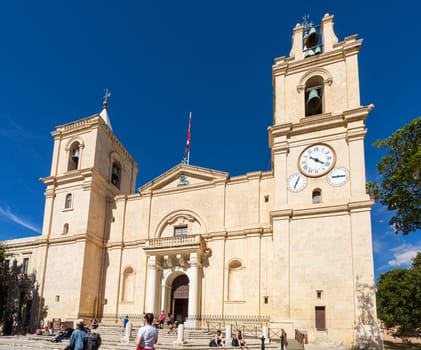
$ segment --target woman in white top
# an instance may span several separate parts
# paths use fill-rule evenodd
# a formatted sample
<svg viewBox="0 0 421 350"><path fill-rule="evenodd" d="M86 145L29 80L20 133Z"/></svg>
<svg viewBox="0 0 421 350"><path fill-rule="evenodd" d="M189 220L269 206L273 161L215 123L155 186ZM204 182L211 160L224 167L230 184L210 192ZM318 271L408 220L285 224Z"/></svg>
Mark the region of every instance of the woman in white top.
<svg viewBox="0 0 421 350"><path fill-rule="evenodd" d="M137 349L146 350L150 350L154 349L154 345L158 342L158 331L153 325L152 327L154 316L152 313L146 313L144 316L144 321L145 325L139 329L136 339L135 344L136 342Z"/></svg>

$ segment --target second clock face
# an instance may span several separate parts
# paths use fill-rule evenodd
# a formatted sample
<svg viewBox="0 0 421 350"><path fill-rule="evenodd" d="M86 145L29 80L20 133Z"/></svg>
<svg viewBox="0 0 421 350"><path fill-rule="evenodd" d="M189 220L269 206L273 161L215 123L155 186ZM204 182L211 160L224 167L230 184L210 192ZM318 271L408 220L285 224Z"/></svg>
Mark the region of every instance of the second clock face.
<svg viewBox="0 0 421 350"><path fill-rule="evenodd" d="M299 192L303 190L306 186L307 182L307 178L303 175L299 173L295 173L288 178L287 185L289 191L294 192Z"/></svg>
<svg viewBox="0 0 421 350"><path fill-rule="evenodd" d="M335 168L331 170L327 177L327 180L330 185L335 186L340 186L344 184L348 181L349 177L349 173L347 169L342 167L338 167L340 168Z"/></svg>
<svg viewBox="0 0 421 350"><path fill-rule="evenodd" d="M332 148L324 144L315 144L305 149L302 153L299 158L298 163L299 168L302 173L308 176L315 177L321 176L325 174L331 170L335 164L336 159L335 154Z"/></svg>

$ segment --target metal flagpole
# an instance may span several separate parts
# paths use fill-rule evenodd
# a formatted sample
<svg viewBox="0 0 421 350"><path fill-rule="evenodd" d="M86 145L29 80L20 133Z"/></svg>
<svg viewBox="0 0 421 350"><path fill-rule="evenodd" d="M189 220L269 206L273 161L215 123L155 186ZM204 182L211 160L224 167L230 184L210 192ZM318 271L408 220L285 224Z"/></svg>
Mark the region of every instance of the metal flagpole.
<svg viewBox="0 0 421 350"><path fill-rule="evenodd" d="M192 116L192 112L190 112L189 116L189 120L188 137L188 148L187 163L189 166L190 154L190 146L191 130L191 124Z"/></svg>
<svg viewBox="0 0 421 350"><path fill-rule="evenodd" d="M191 132L192 116L192 112L190 112L189 117L189 123L187 136L186 147L184 155L183 162L188 165L189 165L190 153L190 146Z"/></svg>

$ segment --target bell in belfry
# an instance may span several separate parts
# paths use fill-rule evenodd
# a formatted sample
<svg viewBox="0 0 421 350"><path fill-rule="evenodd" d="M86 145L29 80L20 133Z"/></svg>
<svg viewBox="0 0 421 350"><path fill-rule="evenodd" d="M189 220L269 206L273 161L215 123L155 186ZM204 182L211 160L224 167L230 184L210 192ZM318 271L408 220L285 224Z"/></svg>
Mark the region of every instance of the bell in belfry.
<svg viewBox="0 0 421 350"><path fill-rule="evenodd" d="M319 40L319 36L317 32L315 27L311 27L308 33L305 38L305 45L307 48L311 48L317 45L317 44Z"/></svg>
<svg viewBox="0 0 421 350"><path fill-rule="evenodd" d="M314 51L311 49L307 49L306 45L304 48L304 58L306 58L310 56L313 56L314 55Z"/></svg>
<svg viewBox="0 0 421 350"><path fill-rule="evenodd" d="M308 97L306 103L307 108L309 112L314 113L318 110L321 104L321 98L320 98L318 90L315 88L309 90Z"/></svg>
<svg viewBox="0 0 421 350"><path fill-rule="evenodd" d="M79 148L75 148L74 150L73 148L72 155L72 159L74 160L78 160L80 155Z"/></svg>

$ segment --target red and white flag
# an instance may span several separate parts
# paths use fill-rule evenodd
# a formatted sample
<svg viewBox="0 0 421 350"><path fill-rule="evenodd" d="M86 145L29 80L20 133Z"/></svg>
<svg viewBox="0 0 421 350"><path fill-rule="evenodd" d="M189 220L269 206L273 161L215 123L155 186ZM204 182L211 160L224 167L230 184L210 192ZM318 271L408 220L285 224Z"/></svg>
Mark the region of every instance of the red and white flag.
<svg viewBox="0 0 421 350"><path fill-rule="evenodd" d="M191 133L192 119L192 115L190 111L189 119L189 123L187 137L186 146L184 156L184 160L188 165L189 163L190 147Z"/></svg>

